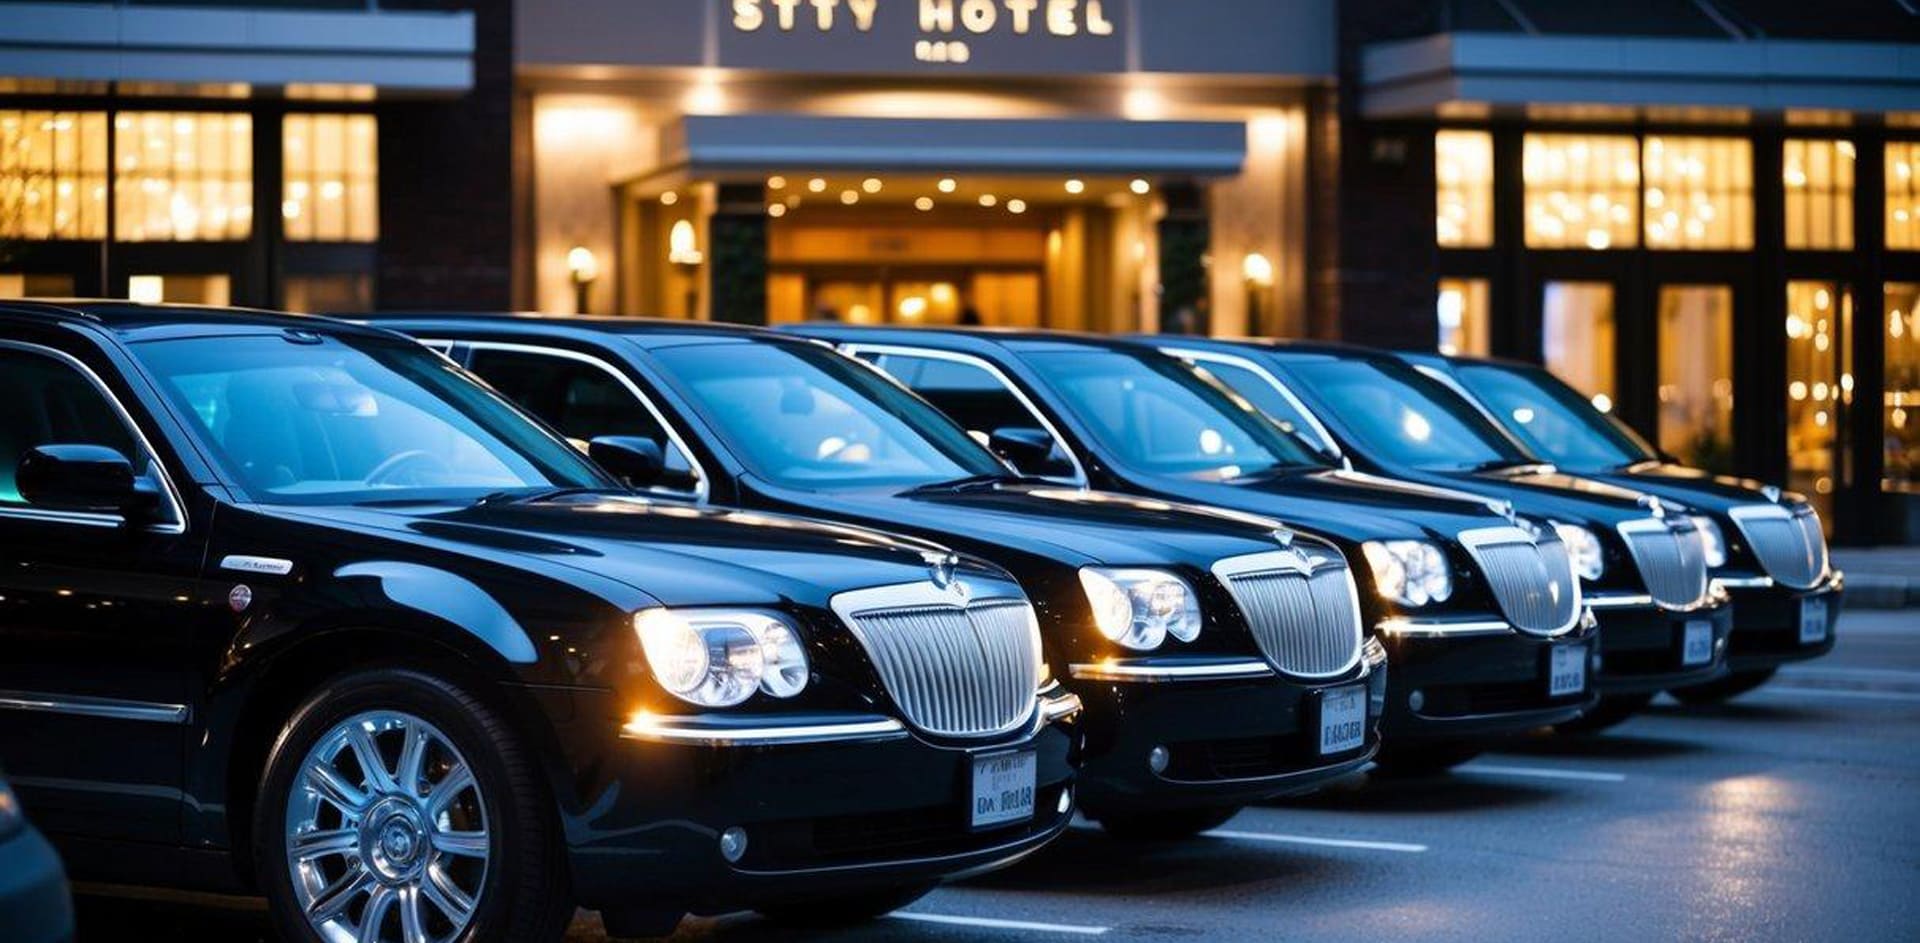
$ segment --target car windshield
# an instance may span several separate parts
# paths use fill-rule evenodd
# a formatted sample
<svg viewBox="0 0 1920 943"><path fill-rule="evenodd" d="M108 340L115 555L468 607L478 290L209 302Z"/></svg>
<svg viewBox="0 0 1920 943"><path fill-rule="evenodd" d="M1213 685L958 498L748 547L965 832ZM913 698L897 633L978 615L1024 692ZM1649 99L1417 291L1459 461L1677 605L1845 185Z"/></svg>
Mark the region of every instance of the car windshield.
<svg viewBox="0 0 1920 943"><path fill-rule="evenodd" d="M471 499L495 493L581 487L618 489L578 453L444 359L416 345L384 339L302 332L279 335L230 336L151 341L134 346L138 356L229 476L259 501L311 505Z"/></svg>
<svg viewBox="0 0 1920 943"><path fill-rule="evenodd" d="M1450 389L1408 367L1389 365L1369 360L1329 358L1297 359L1288 369L1299 381L1296 388L1310 393L1324 415L1345 429L1356 447L1382 465L1438 471L1472 470L1527 462L1527 458L1469 403Z"/></svg>
<svg viewBox="0 0 1920 943"><path fill-rule="evenodd" d="M759 476L784 486L815 490L893 486L918 486L978 477L1014 477L999 460L938 411L871 368L818 345L786 342L733 343L658 348L654 357L741 460Z"/></svg>
<svg viewBox="0 0 1920 943"><path fill-rule="evenodd" d="M1087 427L1095 440L1124 464L1150 473L1210 481L1232 480L1285 469L1326 467L1325 461L1267 420L1249 402L1168 355L1107 349L1035 352L1026 356L1041 379Z"/></svg>
<svg viewBox="0 0 1920 943"><path fill-rule="evenodd" d="M1583 395L1543 371L1486 364L1461 364L1455 371L1462 385L1492 413L1496 420L1538 456L1570 471L1591 471L1618 468L1657 458L1652 447L1599 411Z"/></svg>

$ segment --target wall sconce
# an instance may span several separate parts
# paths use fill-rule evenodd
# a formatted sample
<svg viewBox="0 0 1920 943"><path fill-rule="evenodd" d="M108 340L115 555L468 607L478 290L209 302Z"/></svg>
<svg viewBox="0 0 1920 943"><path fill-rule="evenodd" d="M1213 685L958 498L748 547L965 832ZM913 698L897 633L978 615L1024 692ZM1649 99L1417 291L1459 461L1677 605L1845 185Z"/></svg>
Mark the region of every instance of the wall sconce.
<svg viewBox="0 0 1920 943"><path fill-rule="evenodd" d="M1245 285L1248 309L1248 332L1256 334L1267 334L1265 309L1267 296L1275 284L1275 273L1273 263L1261 253L1253 252L1246 255L1243 260L1242 269Z"/></svg>
<svg viewBox="0 0 1920 943"><path fill-rule="evenodd" d="M698 316L699 298L697 271L705 259L697 244L697 234L693 223L685 218L674 222L669 232L667 261L686 278L686 288L683 306L683 316L690 319Z"/></svg>
<svg viewBox="0 0 1920 943"><path fill-rule="evenodd" d="M574 246L568 251L566 259L569 276L575 287L576 314L584 315L589 313L589 299L591 286L598 276L597 260L592 251L583 246Z"/></svg>

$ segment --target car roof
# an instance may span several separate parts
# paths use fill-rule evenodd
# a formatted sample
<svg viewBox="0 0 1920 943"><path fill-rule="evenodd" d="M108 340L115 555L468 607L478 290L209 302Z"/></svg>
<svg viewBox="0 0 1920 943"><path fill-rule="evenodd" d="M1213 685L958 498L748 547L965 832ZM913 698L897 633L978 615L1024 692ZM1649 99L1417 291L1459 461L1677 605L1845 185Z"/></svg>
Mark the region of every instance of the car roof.
<svg viewBox="0 0 1920 943"><path fill-rule="evenodd" d="M31 300L0 300L0 318L56 324L84 324L132 339L150 336L178 336L184 330L195 333L208 328L248 331L274 331L293 330L390 336L386 333L321 316L254 309L175 304L151 304L111 299L35 299Z"/></svg>
<svg viewBox="0 0 1920 943"><path fill-rule="evenodd" d="M1090 347L1114 349L1137 349L1138 343L1123 337L1085 332L1016 328L968 327L914 327L847 325L826 321L785 326L782 330L801 336L824 338L840 343L915 346L980 353L996 351L1029 352Z"/></svg>
<svg viewBox="0 0 1920 943"><path fill-rule="evenodd" d="M645 317L559 315L525 312L417 311L385 311L366 314L341 315L418 336L430 336L439 331L458 336L468 330L480 329L496 334L529 337L564 337L591 343L603 343L610 337L620 337L643 347L663 347L687 342L776 340L799 341L804 339L759 326L706 321Z"/></svg>

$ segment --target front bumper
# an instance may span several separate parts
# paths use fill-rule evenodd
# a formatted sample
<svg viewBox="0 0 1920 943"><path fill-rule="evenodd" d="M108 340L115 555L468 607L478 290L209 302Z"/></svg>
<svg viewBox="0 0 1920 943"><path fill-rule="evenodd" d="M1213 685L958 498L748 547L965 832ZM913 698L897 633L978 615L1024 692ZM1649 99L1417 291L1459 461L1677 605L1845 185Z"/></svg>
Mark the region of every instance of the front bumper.
<svg viewBox="0 0 1920 943"><path fill-rule="evenodd" d="M74 914L66 876L58 855L39 833L29 828L0 840L0 932L8 943L66 943L74 938Z"/></svg>
<svg viewBox="0 0 1920 943"><path fill-rule="evenodd" d="M1339 679L1309 682L1278 675L1260 660L1137 659L1125 662L1073 666L1069 687L1085 702L1086 753L1080 779L1081 804L1090 816L1216 805L1236 805L1305 792L1366 765L1379 748L1379 700L1385 694L1386 672L1365 663ZM1324 691L1355 685L1368 687L1365 735L1361 747L1328 755L1320 752L1318 705ZM1160 765L1155 749L1165 750Z"/></svg>
<svg viewBox="0 0 1920 943"><path fill-rule="evenodd" d="M1722 581L1732 599L1733 630L1729 640L1727 662L1729 670L1736 672L1762 671L1787 663L1819 657L1832 650L1844 598L1844 574L1834 570L1826 579L1808 590L1795 590L1762 577ZM1803 602L1810 599L1825 599L1824 623L1802 635Z"/></svg>
<svg viewBox="0 0 1920 943"><path fill-rule="evenodd" d="M1733 625L1733 609L1718 592L1719 600L1692 610L1679 611L1662 608L1646 596L1590 595L1588 600L1598 618L1601 662L1596 681L1601 695L1645 694L1711 680L1725 673L1728 641ZM1689 664L1685 657L1685 644L1690 625L1707 623L1712 639L1711 654L1704 659Z"/></svg>
<svg viewBox="0 0 1920 943"><path fill-rule="evenodd" d="M1574 720L1597 701L1591 667L1585 691L1550 697L1549 676L1552 649L1573 645L1587 646L1591 666L1595 632L1585 623L1557 639L1521 633L1503 620L1491 618L1477 621L1435 621L1389 620L1375 627L1389 655L1391 682L1383 724L1385 737L1395 740L1492 738Z"/></svg>
<svg viewBox="0 0 1920 943"><path fill-rule="evenodd" d="M714 914L844 894L960 878L1006 866L1035 851L1063 831L1071 820L1080 737L1077 707L1070 695L1049 700L1032 727L982 743L933 742L880 715L783 717L779 727L728 720L629 724L617 749L604 754L608 765L565 823L575 889L582 905L597 909ZM1024 750L1036 755L1034 815L1030 820L977 830L971 827L973 759ZM720 836L731 827L746 831L746 851L732 860L722 853Z"/></svg>

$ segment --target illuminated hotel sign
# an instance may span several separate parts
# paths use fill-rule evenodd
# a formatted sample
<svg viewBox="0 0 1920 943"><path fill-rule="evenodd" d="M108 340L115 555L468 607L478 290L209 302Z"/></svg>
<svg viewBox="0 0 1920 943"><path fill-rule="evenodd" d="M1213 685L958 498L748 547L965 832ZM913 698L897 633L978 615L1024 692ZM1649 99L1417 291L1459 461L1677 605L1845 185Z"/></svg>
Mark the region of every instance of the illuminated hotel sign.
<svg viewBox="0 0 1920 943"><path fill-rule="evenodd" d="M890 36L912 34L911 48L915 62L934 64L962 64L975 61L982 45L1004 39L1098 40L1116 35L1114 11L1120 0L921 0L883 3L879 0L731 0L733 30L740 34L810 33L841 37L869 35Z"/></svg>

